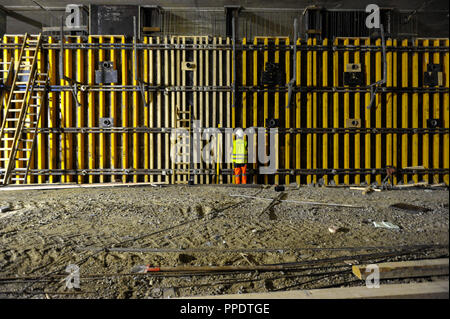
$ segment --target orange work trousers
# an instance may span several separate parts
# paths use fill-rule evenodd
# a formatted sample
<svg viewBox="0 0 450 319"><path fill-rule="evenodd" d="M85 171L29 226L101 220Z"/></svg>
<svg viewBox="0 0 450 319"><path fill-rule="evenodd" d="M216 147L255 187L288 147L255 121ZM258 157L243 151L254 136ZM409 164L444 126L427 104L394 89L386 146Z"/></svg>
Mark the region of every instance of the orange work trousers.
<svg viewBox="0 0 450 319"><path fill-rule="evenodd" d="M245 163L244 165L240 164L243 166L234 167L234 178L235 184L241 184L241 180L242 180L242 184L247 184L247 176L246 174L247 166Z"/></svg>

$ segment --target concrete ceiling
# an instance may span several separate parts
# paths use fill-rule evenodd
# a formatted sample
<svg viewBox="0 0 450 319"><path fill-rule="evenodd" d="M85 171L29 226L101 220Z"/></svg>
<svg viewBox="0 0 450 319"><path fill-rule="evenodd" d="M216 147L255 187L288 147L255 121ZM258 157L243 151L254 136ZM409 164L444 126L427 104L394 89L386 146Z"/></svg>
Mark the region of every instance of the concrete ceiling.
<svg viewBox="0 0 450 319"><path fill-rule="evenodd" d="M331 9L363 9L368 4L375 3L382 7L392 7L400 9L409 10L421 9L422 10L449 10L449 0L430 0L426 1L420 0L361 0L283 0L279 1L267 0L213 0L137 0L127 0L126 4L146 5L145 4L159 5L162 7L222 7L225 5L239 5L249 8L304 8L308 6L315 5ZM71 3L84 4L124 4L124 0L35 0L45 7L62 8ZM30 7L27 9L38 8L32 0L2 0L1 5L14 8L23 7L20 9L25 9L25 7Z"/></svg>
<svg viewBox="0 0 450 319"><path fill-rule="evenodd" d="M395 8L402 11L435 12L447 12L447 20L444 24L448 27L448 20L449 0L443 0L371 0L283 0L279 1L267 0L245 0L241 1L235 0L132 0L125 1L121 0L35 0L40 4L54 13L50 14L38 6L31 0L1 0L0 4L6 8L38 21L42 22L47 25L59 25L59 20L57 17L64 13L63 10L67 4L106 4L117 5L121 4L134 5L158 5L164 8L216 8L221 10L225 5L239 5L245 8L250 9L266 8L301 9L314 5L328 9L358 9L363 10L367 4L376 3L381 7L386 7ZM27 32L39 32L39 29L7 16L6 25L6 33L13 34ZM425 23L431 25L436 29L442 28L442 18L438 22L435 18L431 18Z"/></svg>

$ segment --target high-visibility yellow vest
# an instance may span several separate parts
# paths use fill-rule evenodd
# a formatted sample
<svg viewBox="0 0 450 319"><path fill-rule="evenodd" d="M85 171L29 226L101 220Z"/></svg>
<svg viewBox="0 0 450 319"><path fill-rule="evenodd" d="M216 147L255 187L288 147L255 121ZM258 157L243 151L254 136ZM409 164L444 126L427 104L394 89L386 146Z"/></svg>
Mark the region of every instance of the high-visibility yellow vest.
<svg viewBox="0 0 450 319"><path fill-rule="evenodd" d="M233 163L238 164L242 164L247 163L247 142L243 139L237 139L233 141Z"/></svg>

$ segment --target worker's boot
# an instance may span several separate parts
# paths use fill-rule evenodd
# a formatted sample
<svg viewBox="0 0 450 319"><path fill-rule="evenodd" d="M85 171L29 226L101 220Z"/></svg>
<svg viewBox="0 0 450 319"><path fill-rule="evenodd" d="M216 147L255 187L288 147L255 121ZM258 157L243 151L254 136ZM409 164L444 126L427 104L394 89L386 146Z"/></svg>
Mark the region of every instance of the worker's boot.
<svg viewBox="0 0 450 319"><path fill-rule="evenodd" d="M235 167L234 170L235 185L236 184L240 184L240 169L239 167Z"/></svg>
<svg viewBox="0 0 450 319"><path fill-rule="evenodd" d="M245 165L241 167L242 179L242 184L247 184L247 174L246 176L247 165Z"/></svg>

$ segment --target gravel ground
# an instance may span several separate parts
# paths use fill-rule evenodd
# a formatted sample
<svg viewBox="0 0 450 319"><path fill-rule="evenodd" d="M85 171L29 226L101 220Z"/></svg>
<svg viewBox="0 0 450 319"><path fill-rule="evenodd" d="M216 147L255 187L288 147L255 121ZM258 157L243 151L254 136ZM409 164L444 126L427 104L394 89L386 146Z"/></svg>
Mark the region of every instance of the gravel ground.
<svg viewBox="0 0 450 319"><path fill-rule="evenodd" d="M290 201L309 201L353 205L359 207L334 207L286 202L277 203L271 211L263 212L271 201L231 196L238 195L254 196L271 199L281 194L272 187L262 189L214 186L175 186L161 187L142 186L138 187L86 188L0 192L0 206L10 206L10 211L0 213L0 298L164 298L233 293L262 292L289 289L308 289L335 286L362 285L352 274L350 264L366 260L355 255L395 252L402 246L421 245L441 245L445 246L410 251L400 256L368 256L367 261L400 260L448 256L449 224L448 190L413 189L384 191L363 195L360 191L337 187L331 188L304 187L288 189L284 199ZM229 274L187 274L165 277L158 273L146 274L129 274L136 265L169 266L216 266L228 265L243 266L294 262L317 262L299 272L248 272ZM68 289L65 284L65 268L70 264L78 265L81 276L79 289ZM428 212L408 212L388 207L395 203L406 203L430 208ZM400 229L374 228L373 221L389 221ZM135 248L130 251L105 251L107 247ZM343 257L333 263L317 264L321 259ZM357 250L329 249L344 247L364 247ZM333 225L341 229L333 234L327 229ZM273 251L255 251L262 248L273 248ZM392 247L374 250L367 247ZM159 247L163 252L148 251Z"/></svg>

